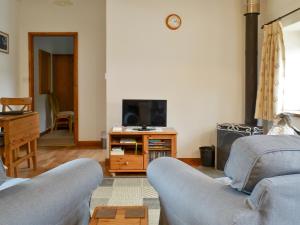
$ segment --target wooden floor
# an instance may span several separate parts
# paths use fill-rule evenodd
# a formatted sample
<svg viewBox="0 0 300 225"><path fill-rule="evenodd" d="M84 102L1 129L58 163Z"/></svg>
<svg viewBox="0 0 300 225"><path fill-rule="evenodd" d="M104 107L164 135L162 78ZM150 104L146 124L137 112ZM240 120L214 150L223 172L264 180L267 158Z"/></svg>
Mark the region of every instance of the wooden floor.
<svg viewBox="0 0 300 225"><path fill-rule="evenodd" d="M105 168L105 161L106 151L95 147L85 147L87 148L79 147L38 147L37 156L38 168L35 172L31 167L30 169L26 168L26 162L25 162L19 166L19 172L18 177L22 177L25 178L29 177L33 177L69 161L80 158L91 158L95 159L100 162L106 175L108 175Z"/></svg>
<svg viewBox="0 0 300 225"><path fill-rule="evenodd" d="M58 166L64 163L75 159L82 158L91 158L97 160L101 165L103 170L104 176L112 176L108 171L108 166L105 162L106 154L106 150L101 149L96 147L38 147L37 156L38 163L38 168L35 172L32 168L27 168L26 162L20 165L18 171L18 177L27 178L31 178ZM199 159L180 159L190 165L196 167L200 165ZM119 173L116 175L126 175L124 176L133 175L138 175L136 174L125 174ZM144 173L139 175L146 175Z"/></svg>

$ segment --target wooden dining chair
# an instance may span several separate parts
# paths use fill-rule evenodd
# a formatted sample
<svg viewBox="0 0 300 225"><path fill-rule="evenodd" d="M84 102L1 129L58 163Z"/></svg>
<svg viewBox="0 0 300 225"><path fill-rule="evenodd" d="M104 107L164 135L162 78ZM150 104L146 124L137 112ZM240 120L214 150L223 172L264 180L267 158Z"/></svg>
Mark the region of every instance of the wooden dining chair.
<svg viewBox="0 0 300 225"><path fill-rule="evenodd" d="M2 112L11 111L31 111L32 109L32 99L31 97L28 97L24 98L0 98L0 103L2 106Z"/></svg>
<svg viewBox="0 0 300 225"><path fill-rule="evenodd" d="M49 95L49 100L53 118L53 122L52 124L51 131L52 131L58 128L59 125L67 125L70 133L72 133L73 128L73 124L74 112L72 111L60 111L59 103L58 99L53 92L50 94Z"/></svg>
<svg viewBox="0 0 300 225"><path fill-rule="evenodd" d="M19 111L28 112L32 110L32 99L31 97L19 98L10 98L4 97L6 98L0 98L0 105L2 105L2 112L15 111ZM23 158L20 155L20 149L18 148L13 151L13 160L16 161L21 159L19 158ZM31 150L30 142L25 144L27 145L27 149L26 147L26 153L27 155L30 154ZM31 165L30 158L27 159L28 168L30 168ZM2 158L5 163L5 158L2 152L1 151ZM0 133L0 138L4 139L3 138L3 132ZM17 175L17 167L14 168L15 172L16 177ZM0 143L5 144L3 139L2 141L1 139Z"/></svg>

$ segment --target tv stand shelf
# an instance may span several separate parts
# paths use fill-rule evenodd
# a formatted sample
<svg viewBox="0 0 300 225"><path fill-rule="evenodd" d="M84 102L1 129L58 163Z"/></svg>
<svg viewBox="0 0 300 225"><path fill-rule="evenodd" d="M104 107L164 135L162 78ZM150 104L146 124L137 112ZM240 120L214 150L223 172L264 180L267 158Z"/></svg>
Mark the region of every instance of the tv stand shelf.
<svg viewBox="0 0 300 225"><path fill-rule="evenodd" d="M163 128L158 130L144 131L128 130L124 127L123 130L119 132L115 132L111 131L109 134L109 168L110 166L109 172L113 173L120 172L146 172L147 167L150 162L155 159L163 156L176 157L177 149L177 133L174 129L170 128Z"/></svg>

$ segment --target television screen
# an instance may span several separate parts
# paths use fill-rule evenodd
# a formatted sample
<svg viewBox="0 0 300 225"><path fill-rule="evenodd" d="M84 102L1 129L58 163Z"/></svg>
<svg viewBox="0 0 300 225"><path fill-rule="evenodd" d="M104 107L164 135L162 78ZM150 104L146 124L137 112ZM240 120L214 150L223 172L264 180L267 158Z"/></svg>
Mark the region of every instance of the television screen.
<svg viewBox="0 0 300 225"><path fill-rule="evenodd" d="M167 124L167 100L134 100L124 99L122 106L122 126L140 126L144 127L146 126L161 127L165 127Z"/></svg>

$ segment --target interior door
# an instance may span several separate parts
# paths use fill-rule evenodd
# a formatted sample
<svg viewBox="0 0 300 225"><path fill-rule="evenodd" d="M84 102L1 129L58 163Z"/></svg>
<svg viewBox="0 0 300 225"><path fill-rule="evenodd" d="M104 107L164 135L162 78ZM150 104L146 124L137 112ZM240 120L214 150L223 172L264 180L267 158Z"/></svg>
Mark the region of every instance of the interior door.
<svg viewBox="0 0 300 225"><path fill-rule="evenodd" d="M50 93L51 83L51 55L50 53L43 50L39 49L39 67L38 65L39 71L39 93L42 94L48 94Z"/></svg>
<svg viewBox="0 0 300 225"><path fill-rule="evenodd" d="M74 102L73 83L73 55L53 55L53 92L57 97L59 102L60 110L61 111L74 111L74 107L73 102Z"/></svg>

